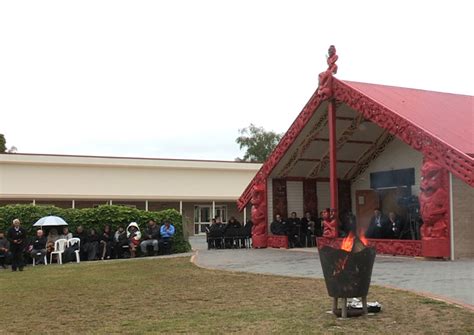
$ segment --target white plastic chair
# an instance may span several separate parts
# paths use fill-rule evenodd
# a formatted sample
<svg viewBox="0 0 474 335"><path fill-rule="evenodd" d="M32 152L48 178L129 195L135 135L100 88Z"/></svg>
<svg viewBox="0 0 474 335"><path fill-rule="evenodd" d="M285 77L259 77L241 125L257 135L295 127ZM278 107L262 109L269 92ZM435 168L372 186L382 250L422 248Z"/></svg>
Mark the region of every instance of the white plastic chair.
<svg viewBox="0 0 474 335"><path fill-rule="evenodd" d="M52 259L54 254L58 255L57 256L57 262L58 264L62 264L62 255L66 249L67 241L66 239L59 239L55 241L54 246L54 252L53 250L50 254L50 264L52 264Z"/></svg>
<svg viewBox="0 0 474 335"><path fill-rule="evenodd" d="M47 255L45 252L44 259L44 265L47 265L48 264L47 259ZM36 257L33 257L33 264L31 265L35 266L36 264ZM38 256L40 253L37 253Z"/></svg>
<svg viewBox="0 0 474 335"><path fill-rule="evenodd" d="M77 244L77 248L78 249L74 250L76 258L76 263L80 263L80 238L72 238L67 241L67 246L68 248L76 244Z"/></svg>

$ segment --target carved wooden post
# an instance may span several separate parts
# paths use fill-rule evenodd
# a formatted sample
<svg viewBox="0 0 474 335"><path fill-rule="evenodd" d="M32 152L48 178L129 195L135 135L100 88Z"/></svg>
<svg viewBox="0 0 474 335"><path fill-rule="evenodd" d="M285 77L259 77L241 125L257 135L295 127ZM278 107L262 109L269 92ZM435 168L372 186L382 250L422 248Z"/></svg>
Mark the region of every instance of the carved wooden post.
<svg viewBox="0 0 474 335"><path fill-rule="evenodd" d="M420 212L423 222L420 230L422 239L422 255L426 257L450 257L450 242L449 238L450 216L449 207L450 209L449 186L448 171L433 161L424 159L421 171L420 196L419 195L420 205Z"/></svg>

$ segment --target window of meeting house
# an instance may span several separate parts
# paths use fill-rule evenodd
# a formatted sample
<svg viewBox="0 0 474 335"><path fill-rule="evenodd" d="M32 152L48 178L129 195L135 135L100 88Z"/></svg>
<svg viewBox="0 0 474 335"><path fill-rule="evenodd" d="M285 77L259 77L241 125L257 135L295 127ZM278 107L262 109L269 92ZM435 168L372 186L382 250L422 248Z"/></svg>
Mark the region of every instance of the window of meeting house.
<svg viewBox="0 0 474 335"><path fill-rule="evenodd" d="M402 169L370 173L370 186L372 193L364 194L365 198L362 202L360 197L356 196L357 202L356 207L358 220L357 225L364 228L368 238L416 240L420 238L420 227L422 223L420 213L420 208L418 196L414 194L412 189L415 184L415 172L414 168ZM381 213L376 212L375 209L379 209Z"/></svg>
<svg viewBox="0 0 474 335"><path fill-rule="evenodd" d="M195 234L205 234L206 230L210 226L211 222L212 212L212 205L194 205L194 230ZM223 205L215 205L215 217L219 216L224 224L227 222L227 206Z"/></svg>

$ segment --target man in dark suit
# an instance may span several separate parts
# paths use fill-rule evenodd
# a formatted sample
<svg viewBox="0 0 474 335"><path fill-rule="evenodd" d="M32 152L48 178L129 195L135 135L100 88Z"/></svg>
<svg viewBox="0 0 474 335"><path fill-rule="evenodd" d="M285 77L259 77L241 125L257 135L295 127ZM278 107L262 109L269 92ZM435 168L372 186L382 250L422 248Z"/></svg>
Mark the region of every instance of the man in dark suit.
<svg viewBox="0 0 474 335"><path fill-rule="evenodd" d="M376 239L385 238L386 233L386 228L388 225L388 218L383 214L379 208L375 208L374 211L374 216L371 218L369 226L365 234L367 238L374 238Z"/></svg>
<svg viewBox="0 0 474 335"><path fill-rule="evenodd" d="M300 247L304 244L302 237L302 226L300 218L297 217L297 213L296 212L292 212L290 216L287 221L288 221L289 227L289 233L288 235L291 247ZM306 229L307 231L307 226Z"/></svg>
<svg viewBox="0 0 474 335"><path fill-rule="evenodd" d="M403 225L402 221L398 215L397 215L393 212L389 212L387 228L386 233L387 238L394 239L399 239L401 235L401 233L403 229Z"/></svg>
<svg viewBox="0 0 474 335"><path fill-rule="evenodd" d="M25 229L21 227L21 223L19 219L13 219L13 226L9 228L7 234L7 238L10 244L10 248L12 256L12 271L17 271L18 268L22 272L24 267L23 255L23 251L27 236Z"/></svg>

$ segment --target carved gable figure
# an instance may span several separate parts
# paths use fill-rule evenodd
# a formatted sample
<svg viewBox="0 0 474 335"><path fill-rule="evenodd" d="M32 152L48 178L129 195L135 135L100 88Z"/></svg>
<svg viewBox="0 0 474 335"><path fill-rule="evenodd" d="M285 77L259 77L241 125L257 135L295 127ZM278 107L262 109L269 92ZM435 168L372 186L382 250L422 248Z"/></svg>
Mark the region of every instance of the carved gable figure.
<svg viewBox="0 0 474 335"><path fill-rule="evenodd" d="M448 238L448 212L449 204L447 171L432 161L424 161L421 171L420 200L420 210L423 223L421 227L421 234L423 239L432 238Z"/></svg>

